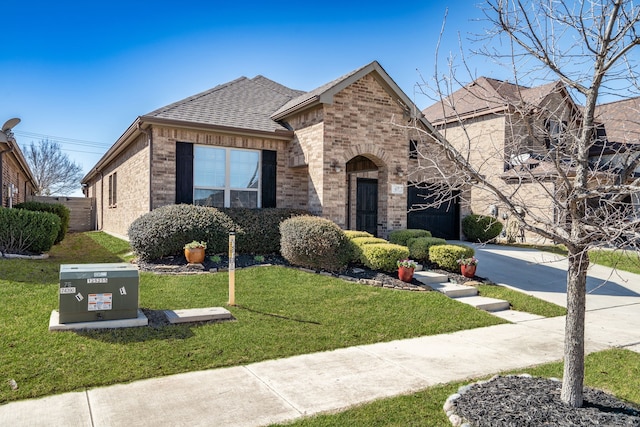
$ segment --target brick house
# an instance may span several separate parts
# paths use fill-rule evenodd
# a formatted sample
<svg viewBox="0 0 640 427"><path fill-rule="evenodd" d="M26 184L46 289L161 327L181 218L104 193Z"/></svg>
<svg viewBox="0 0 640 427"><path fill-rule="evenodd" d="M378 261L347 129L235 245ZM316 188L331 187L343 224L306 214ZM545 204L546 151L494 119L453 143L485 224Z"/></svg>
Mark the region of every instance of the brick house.
<svg viewBox="0 0 640 427"><path fill-rule="evenodd" d="M524 207L525 213L538 224L558 222L562 211L559 201L560 176L554 161L563 162L570 157L567 153L576 134L580 119L580 111L561 81L534 87L526 87L485 77L481 77L443 100L423 110L424 117L464 155L468 155L471 163L480 174L488 178L489 184L509 195L514 204ZM631 115L632 105L638 108L637 101L626 101L598 107L596 118L599 122L598 140L590 154L590 162L593 166L591 182L611 181L620 160L613 150L617 143L633 144L639 142L640 126L635 119L638 109ZM475 213L494 216L507 224L509 219L503 202L482 186L472 185L463 202ZM540 240L539 235L518 233L520 239ZM570 178L574 172L569 163L562 171ZM626 120L626 128L621 122Z"/></svg>
<svg viewBox="0 0 640 427"><path fill-rule="evenodd" d="M12 119L7 121L0 132L0 183L1 197L0 206L9 207L27 201L28 197L34 195L36 187L35 179L10 129L18 123L19 119Z"/></svg>
<svg viewBox="0 0 640 427"><path fill-rule="evenodd" d="M131 222L143 214L163 205L178 203L189 203L219 207L267 207L300 208L330 219L343 228L365 230L384 238L390 230L406 228L408 219L414 223L428 225L429 214L408 213L407 175L417 160L410 158L410 147L418 132L415 127L427 132L430 126L413 103L379 64L375 61L309 92L294 90L261 76L250 78L242 77L138 117L82 180L86 196L96 198L98 228L124 237ZM449 216L450 237L459 238L459 210L452 210Z"/></svg>

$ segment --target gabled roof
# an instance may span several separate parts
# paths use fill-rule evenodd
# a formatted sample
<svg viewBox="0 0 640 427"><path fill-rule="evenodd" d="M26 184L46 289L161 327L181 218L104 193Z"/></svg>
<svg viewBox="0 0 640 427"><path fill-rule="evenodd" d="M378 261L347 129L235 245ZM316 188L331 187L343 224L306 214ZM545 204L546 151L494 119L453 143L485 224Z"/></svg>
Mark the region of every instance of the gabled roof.
<svg viewBox="0 0 640 427"><path fill-rule="evenodd" d="M443 103L437 102L422 111L426 118L435 125L467 118L474 117L506 111L510 106L537 107L551 94L560 91L565 91L564 86L558 81L534 87L528 87L485 77L481 77L445 98Z"/></svg>
<svg viewBox="0 0 640 427"><path fill-rule="evenodd" d="M242 77L158 109L142 116L143 120L161 119L195 124L264 132L287 131L286 127L270 118L271 114L281 106L304 92L288 88L262 76L257 76L252 79Z"/></svg>
<svg viewBox="0 0 640 427"><path fill-rule="evenodd" d="M242 77L158 109L137 118L81 181L85 183L116 157L145 129L155 124L211 129L240 134L255 134L288 140L293 137L293 133L281 120L289 115L322 103L331 104L335 94L366 75L371 74L404 110L413 117L417 116L426 127L432 130L415 105L390 77L376 60L366 65L309 92L294 90L261 76L252 78Z"/></svg>
<svg viewBox="0 0 640 427"><path fill-rule="evenodd" d="M598 105L595 112L595 120L605 125L607 140L611 143L631 143L640 144L640 97L634 98Z"/></svg>
<svg viewBox="0 0 640 427"><path fill-rule="evenodd" d="M290 115L311 107L321 104L331 104L333 101L333 96L345 88L368 74L372 74L388 93L390 93L400 105L414 115L419 112L414 104L399 87L377 61L373 61L365 66L350 72L334 80L311 91L303 94L291 100L276 111L270 116L274 120L281 120Z"/></svg>

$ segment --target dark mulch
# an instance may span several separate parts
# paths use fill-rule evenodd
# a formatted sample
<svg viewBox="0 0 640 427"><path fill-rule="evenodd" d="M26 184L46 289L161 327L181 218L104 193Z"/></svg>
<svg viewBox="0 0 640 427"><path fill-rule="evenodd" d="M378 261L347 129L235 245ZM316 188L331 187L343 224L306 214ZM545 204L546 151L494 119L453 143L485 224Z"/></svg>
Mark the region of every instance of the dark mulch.
<svg viewBox="0 0 640 427"><path fill-rule="evenodd" d="M521 376L497 377L487 382L472 385L454 401L454 413L469 421L470 425L479 427L552 426L562 427L575 426L640 426L640 409L611 395L601 391L585 387L584 392L584 405L580 408L571 408L560 400L561 383L550 379L540 378L529 378Z"/></svg>
<svg viewBox="0 0 640 427"><path fill-rule="evenodd" d="M227 271L228 265L228 256L220 256L220 262L211 261L211 257L206 257L202 265L189 266L183 254L178 256L167 257L152 262L136 261L140 270L153 272L161 274L189 274L205 272ZM376 281L385 286L400 289L408 285L398 279L397 272L388 273L370 269L363 266L351 266L339 275L350 277L357 280ZM235 262L236 269L265 265L275 265L290 266L287 260L278 255L266 255L261 260L251 255L237 255ZM438 269L436 265L425 265L426 269L447 275L451 281L462 283L472 280L485 281L480 277L470 279L458 274ZM410 285L427 287L414 278Z"/></svg>

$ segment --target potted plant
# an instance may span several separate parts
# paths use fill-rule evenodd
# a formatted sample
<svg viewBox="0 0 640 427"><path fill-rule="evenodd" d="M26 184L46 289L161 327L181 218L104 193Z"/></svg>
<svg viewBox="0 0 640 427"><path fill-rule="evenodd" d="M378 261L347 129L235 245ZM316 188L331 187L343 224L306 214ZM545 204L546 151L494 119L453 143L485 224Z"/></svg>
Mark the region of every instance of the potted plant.
<svg viewBox="0 0 640 427"><path fill-rule="evenodd" d="M461 266L461 273L464 277L473 278L475 274L478 262L477 258L473 257L457 259L457 263Z"/></svg>
<svg viewBox="0 0 640 427"><path fill-rule="evenodd" d="M184 253L186 258L189 263L203 263L205 255L205 251L207 247L207 243L203 241L193 241L184 245Z"/></svg>
<svg viewBox="0 0 640 427"><path fill-rule="evenodd" d="M417 265L415 261L408 259L407 259L397 261L398 271L398 276L401 281L406 282L412 282L414 272Z"/></svg>

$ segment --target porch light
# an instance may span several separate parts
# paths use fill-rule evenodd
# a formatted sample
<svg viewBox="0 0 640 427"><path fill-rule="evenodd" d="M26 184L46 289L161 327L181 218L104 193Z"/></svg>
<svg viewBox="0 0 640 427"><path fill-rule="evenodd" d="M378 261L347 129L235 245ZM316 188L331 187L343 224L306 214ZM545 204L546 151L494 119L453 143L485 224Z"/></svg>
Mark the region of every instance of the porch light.
<svg viewBox="0 0 640 427"><path fill-rule="evenodd" d="M340 164L335 160L333 160L330 165L330 168L336 172L336 173L340 173L342 170L342 168Z"/></svg>
<svg viewBox="0 0 640 427"><path fill-rule="evenodd" d="M400 166L397 166L395 172L396 175L400 177L402 177L404 176L404 172Z"/></svg>

